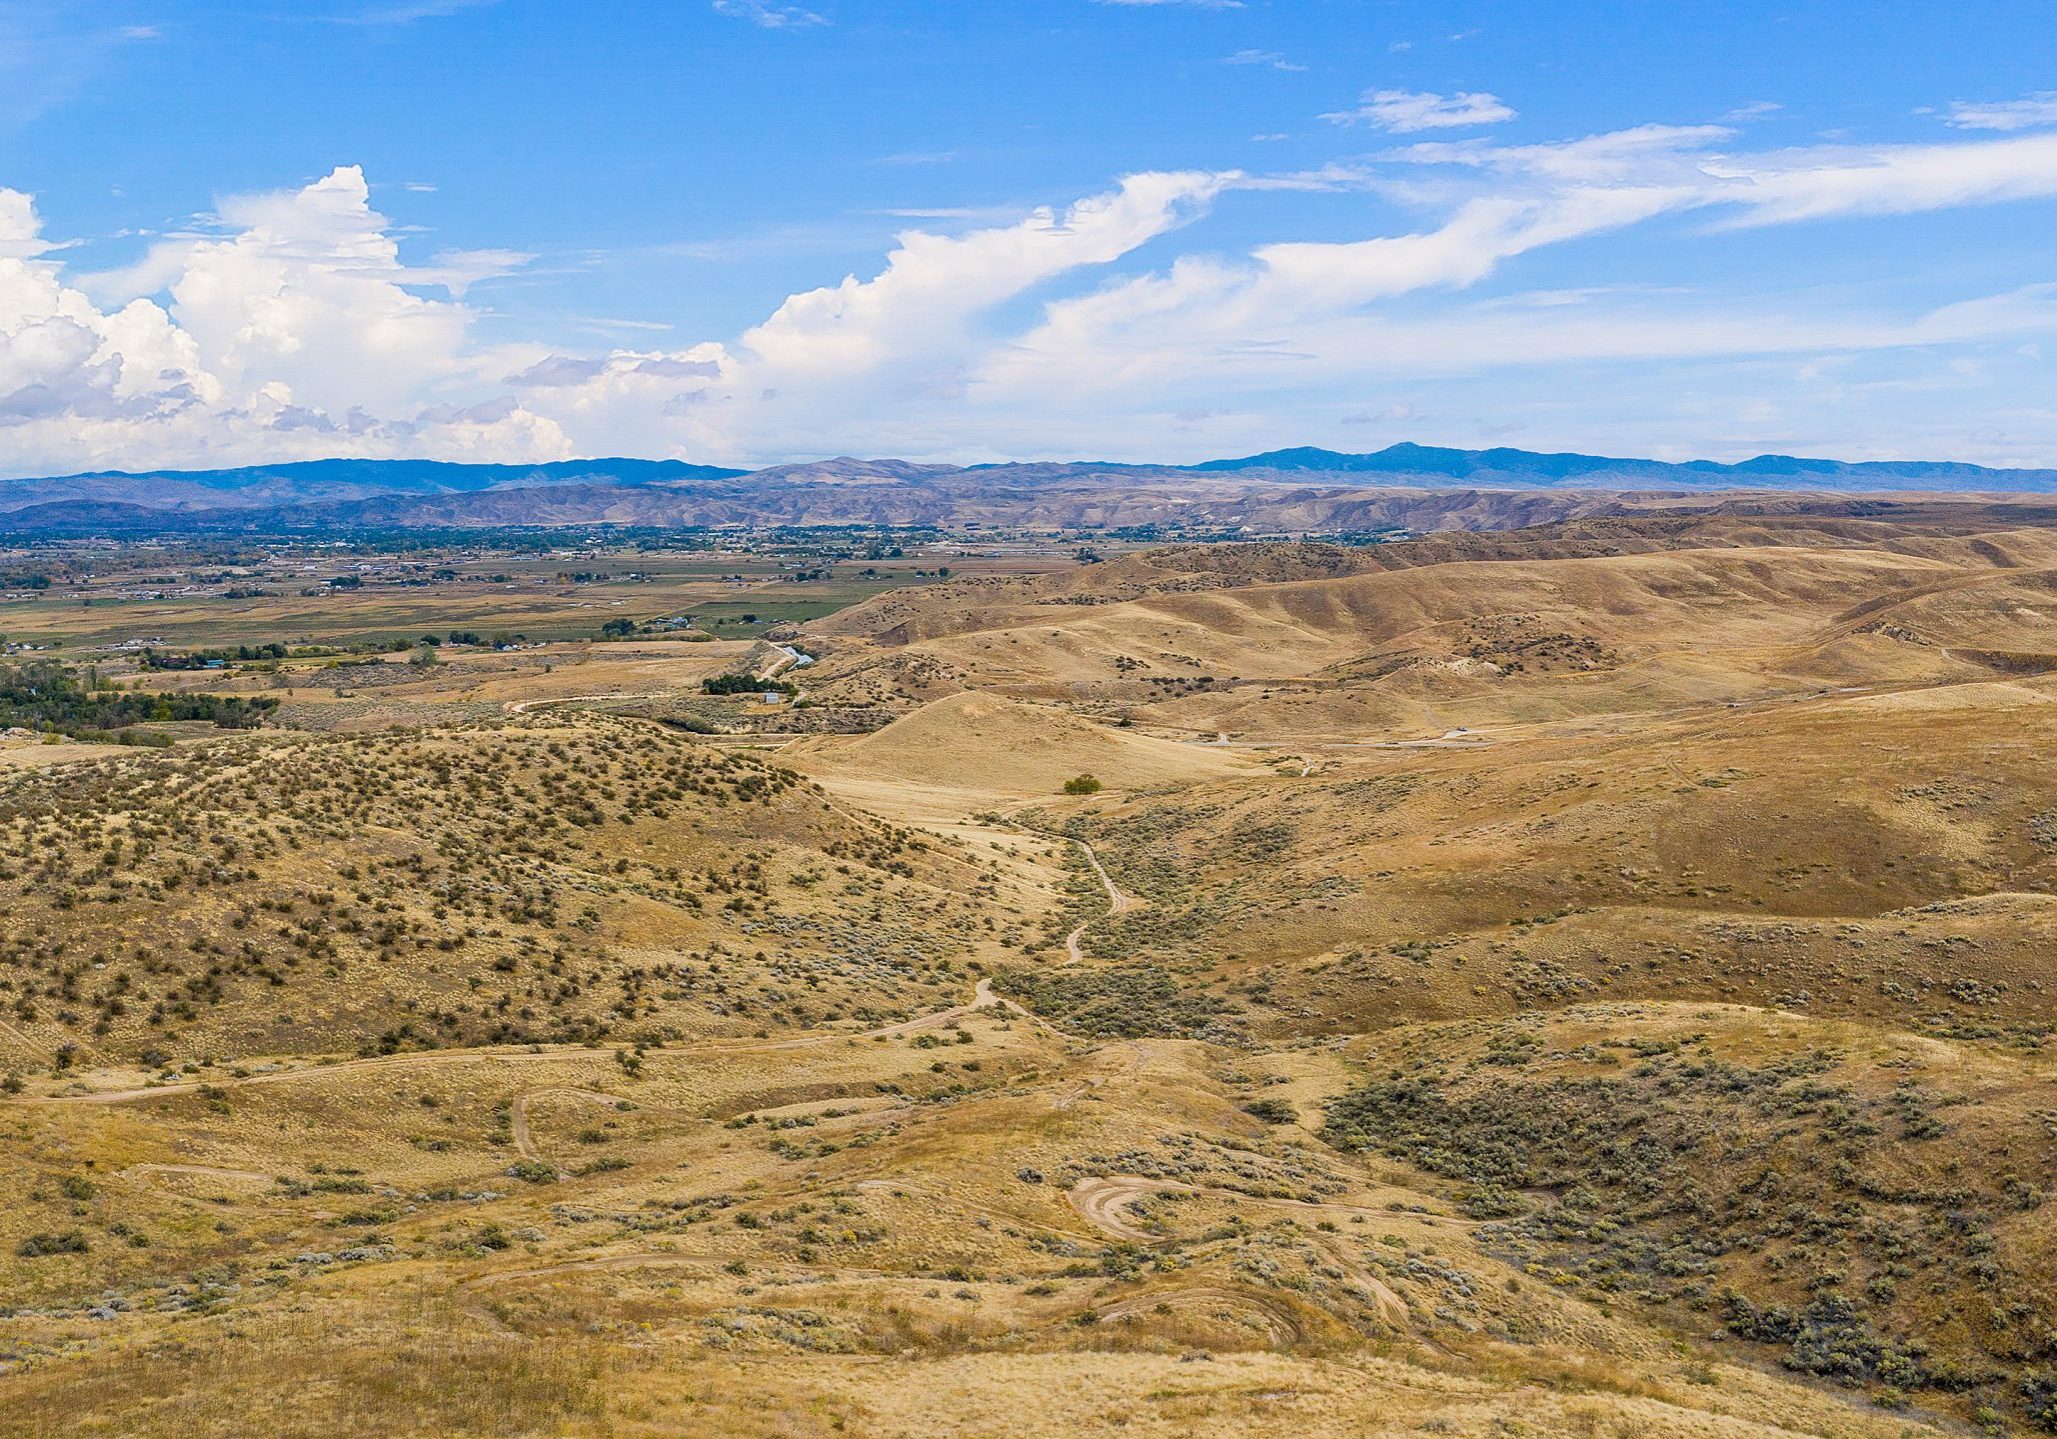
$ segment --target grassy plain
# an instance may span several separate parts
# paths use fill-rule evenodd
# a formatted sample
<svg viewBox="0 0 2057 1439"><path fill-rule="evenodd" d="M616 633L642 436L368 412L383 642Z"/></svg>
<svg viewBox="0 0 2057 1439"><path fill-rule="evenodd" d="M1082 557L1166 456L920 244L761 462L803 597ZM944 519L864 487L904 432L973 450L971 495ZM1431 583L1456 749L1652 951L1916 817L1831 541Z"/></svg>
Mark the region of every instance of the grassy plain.
<svg viewBox="0 0 2057 1439"><path fill-rule="evenodd" d="M57 544L0 552L0 637L88 657L108 647L152 642L171 649L283 643L302 645L401 643L454 630L543 641L593 639L608 619L652 620L690 615L717 637L751 639L778 625L812 621L894 588L939 582L938 572L1008 574L1048 568L1054 560L937 543L932 553L866 556L862 545L827 541L766 545L709 535L693 549L537 539L515 550L455 537L445 544L395 550L372 541L328 546L273 542L165 545ZM46 588L28 588L30 575L49 581Z"/></svg>

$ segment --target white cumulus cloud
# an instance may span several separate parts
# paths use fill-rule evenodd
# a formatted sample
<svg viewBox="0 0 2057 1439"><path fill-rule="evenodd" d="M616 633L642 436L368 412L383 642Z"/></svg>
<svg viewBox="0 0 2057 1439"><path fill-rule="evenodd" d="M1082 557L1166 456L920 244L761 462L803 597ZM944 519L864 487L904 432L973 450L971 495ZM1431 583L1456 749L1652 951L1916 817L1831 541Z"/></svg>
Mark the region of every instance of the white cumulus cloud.
<svg viewBox="0 0 2057 1439"><path fill-rule="evenodd" d="M472 453L496 447L537 459L563 454L568 442L551 421L517 409L486 423L473 414L442 424L432 414L446 391L461 390L487 359L470 344L471 312L456 300L423 297L412 286L458 291L520 258L507 254L446 256L429 271L408 270L382 216L371 209L362 171L346 166L299 190L237 197L221 204L216 233L159 241L133 268L68 284L28 196L0 190L0 431L11 469L110 464L200 464L349 450L371 453Z"/></svg>
<svg viewBox="0 0 2057 1439"><path fill-rule="evenodd" d="M1786 303L1668 286L1564 283L1515 303L1467 295L1539 252L1655 224L1697 247L1737 243L1730 231L2057 198L2057 133L1963 135L1934 144L1749 149L1729 126L1643 126L1537 145L1431 138L1311 170L1268 175L1206 170L1138 173L1074 203L975 219L948 235L909 227L875 266L788 296L740 333L672 342L665 326L636 318L589 323L624 338L583 350L484 341L473 289L529 263L518 250L446 251L414 263L355 166L292 189L227 198L187 233L159 239L124 270L75 275L26 194L0 189L0 461L8 472L237 464L339 454L530 460L626 452L750 464L834 451L962 459L1098 453L1131 458L1293 439L1372 440L1367 417L1451 412L1466 376L1507 391L1574 365L1797 365L1771 384L1770 411L1811 424L1795 397L1926 393L1857 384L1851 371L1933 352L1938 370L1978 352L1997 371L2030 376L2036 341L2057 331L2057 294L2035 283L1894 305L1809 296ZM1365 219L1345 238L1276 238L1224 251L1181 232L1233 195L1240 226L1259 226L1278 195L1298 192ZM2047 386L2022 379L2020 414L2033 415ZM1538 405L1562 415L1586 402L1560 390ZM1686 420L1717 438L1711 405ZM1400 392L1431 376L1447 388L1430 395ZM1662 247L1642 259L1662 281ZM1328 432L1297 429L1327 413Z"/></svg>

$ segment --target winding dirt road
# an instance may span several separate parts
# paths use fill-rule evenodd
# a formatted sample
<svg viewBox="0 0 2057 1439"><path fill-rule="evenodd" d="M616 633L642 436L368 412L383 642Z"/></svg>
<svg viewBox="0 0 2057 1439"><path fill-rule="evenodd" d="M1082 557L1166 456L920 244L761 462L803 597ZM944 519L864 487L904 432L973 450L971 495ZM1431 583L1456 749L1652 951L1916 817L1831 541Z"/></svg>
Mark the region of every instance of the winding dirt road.
<svg viewBox="0 0 2057 1439"><path fill-rule="evenodd" d="M1092 1225L1113 1236L1131 1242L1150 1244L1162 1242L1163 1236L1138 1227L1127 1218L1129 1206L1161 1191L1198 1192L1192 1186L1131 1176L1101 1176L1082 1179L1068 1192L1067 1198L1072 1207Z"/></svg>
<svg viewBox="0 0 2057 1439"><path fill-rule="evenodd" d="M1090 866L1108 896L1109 906L1105 917L1113 917L1133 910L1139 906L1138 901L1120 891L1104 867L1092 845L1081 839L1073 839L1083 852ZM1074 962L1082 962L1084 958L1081 942L1089 921L1080 924L1067 935L1065 943L1069 958Z"/></svg>
<svg viewBox="0 0 2057 1439"><path fill-rule="evenodd" d="M1494 742L1487 736L1467 728L1456 728L1436 736L1399 740L1315 740L1282 738L1262 740L1235 740L1222 733L1212 740L1187 740L1181 742L1199 747L1259 750L1401 750L1424 749L1475 749L1488 747Z"/></svg>

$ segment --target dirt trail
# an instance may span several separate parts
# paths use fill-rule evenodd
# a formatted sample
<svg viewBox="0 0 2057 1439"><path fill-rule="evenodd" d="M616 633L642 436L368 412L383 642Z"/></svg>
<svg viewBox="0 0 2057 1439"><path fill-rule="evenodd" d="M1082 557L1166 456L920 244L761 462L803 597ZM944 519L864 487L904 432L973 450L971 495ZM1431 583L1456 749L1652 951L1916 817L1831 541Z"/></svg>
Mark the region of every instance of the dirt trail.
<svg viewBox="0 0 2057 1439"><path fill-rule="evenodd" d="M1217 1197L1243 1203L1322 1214L1391 1220L1394 1212L1369 1206L1252 1195L1236 1190L1137 1176L1094 1176L1080 1181L1070 1192L1071 1203L1085 1218L1125 1237L1157 1242L1160 1237L1134 1228L1120 1219L1120 1213L1127 1205L1155 1193L1176 1192ZM1409 1215L1413 1217L1461 1226L1469 1223L1440 1215ZM1394 1191L1418 1199L1411 1191Z"/></svg>
<svg viewBox="0 0 2057 1439"><path fill-rule="evenodd" d="M571 1261L528 1269L503 1271L483 1275L466 1282L466 1287L477 1287L570 1274L639 1267L694 1267L717 1273L722 1262L716 1255L692 1255L667 1252L640 1252Z"/></svg>
<svg viewBox="0 0 2057 1439"><path fill-rule="evenodd" d="M1062 1112L1070 1110L1078 1100L1100 1089L1104 1082L1099 1076L1092 1076L1082 1081L1058 1096L1053 1102L1053 1108L1057 1111Z"/></svg>
<svg viewBox="0 0 2057 1439"><path fill-rule="evenodd" d="M915 1196L1005 1224L1036 1229L1068 1239L1079 1239L1077 1231L1069 1230L996 1207L979 1204L965 1199L958 1193L926 1187L920 1183L900 1179L873 1178L858 1181L850 1187L861 1192L894 1192Z"/></svg>
<svg viewBox="0 0 2057 1439"><path fill-rule="evenodd" d="M40 1058L49 1053L48 1047L37 1042L28 1035L4 1020L0 1020L0 1035L13 1039Z"/></svg>
<svg viewBox="0 0 2057 1439"><path fill-rule="evenodd" d="M1162 1309L1202 1309L1216 1315L1226 1312L1242 1316L1262 1332L1274 1348L1294 1344L1305 1337L1302 1323L1286 1303L1242 1290L1219 1286L1193 1286L1165 1292L1155 1292L1127 1299L1097 1311L1102 1322L1149 1314Z"/></svg>
<svg viewBox="0 0 2057 1439"><path fill-rule="evenodd" d="M1073 1208L1091 1224L1116 1237L1133 1242L1151 1244L1160 1243L1163 1237L1133 1224L1125 1217L1129 1206L1140 1199L1164 1190L1196 1192L1191 1186L1170 1182L1118 1176L1082 1178L1069 1192L1067 1197Z"/></svg>
<svg viewBox="0 0 2057 1439"><path fill-rule="evenodd" d="M1307 749L1336 750L1478 749L1488 747L1494 742L1488 736L1468 728L1456 728L1437 736L1400 740L1327 740L1285 737L1257 740L1232 740L1224 734L1213 740L1190 740L1182 742L1200 747L1259 750Z"/></svg>
<svg viewBox="0 0 2057 1439"><path fill-rule="evenodd" d="M529 1104L537 1098L570 1098L606 1104L610 1107L620 1102L617 1096L584 1089L553 1087L522 1094L514 1101L512 1116L512 1138L516 1149L522 1158L533 1163L550 1164L560 1179L569 1177L566 1172L544 1157L535 1146L529 1120Z"/></svg>
<svg viewBox="0 0 2057 1439"><path fill-rule="evenodd" d="M155 1195L208 1212L232 1211L250 1212L269 1195L272 1177L255 1171L198 1164L168 1163L143 1163L126 1167L116 1174L119 1179L145 1186ZM188 1192L177 1184L162 1182L182 1179L215 1181L225 1185L250 1187L234 1197L223 1193ZM261 1188L265 1193L251 1192Z"/></svg>
<svg viewBox="0 0 2057 1439"><path fill-rule="evenodd" d="M927 1015L854 1035L807 1036L785 1041L760 1042L735 1048L746 1051L781 1050L807 1047L828 1041L847 1038L870 1039L895 1036L947 1024L987 1007L997 1005L1019 1012L1018 1006L995 995L990 978L982 978L975 984L973 1001ZM709 1045L697 1047L717 1052L726 1046Z"/></svg>
<svg viewBox="0 0 2057 1439"><path fill-rule="evenodd" d="M722 1255L640 1250L634 1252L567 1261L539 1267L488 1274L466 1282L468 1288L569 1274L639 1267L700 1267L712 1273L727 1262ZM874 1178L857 1181L850 1187L858 1192L897 1193L943 1204L1005 1224L1034 1228L1065 1239L1079 1239L1080 1234L1005 1210L967 1202L960 1195L906 1180ZM840 1279L889 1277L883 1271L824 1265L815 1267L833 1272Z"/></svg>
<svg viewBox="0 0 2057 1439"><path fill-rule="evenodd" d="M131 1166L119 1172L123 1177L153 1174L217 1179L250 1183L269 1184L270 1176L254 1171L203 1165L170 1163L145 1163Z"/></svg>
<svg viewBox="0 0 2057 1439"><path fill-rule="evenodd" d="M1403 1299L1379 1277L1373 1274L1343 1239L1323 1236L1315 1241L1357 1285L1361 1293L1369 1299L1381 1319L1397 1328L1407 1326L1411 1313Z"/></svg>
<svg viewBox="0 0 2057 1439"><path fill-rule="evenodd" d="M364 1058L258 1073L71 1094L22 1097L11 1102L21 1104L118 1104L194 1092L203 1086L244 1087L370 1071L404 1071L471 1063L531 1063L594 1053L584 1046L558 1046L541 1049L440 1051ZM980 979L971 1002L863 1032L827 1032L774 1041L716 1041L661 1050L658 1054L744 1054L802 1049L824 1044L897 1036L951 1023L986 1007L998 1005L1018 1014L1026 1012L994 994L991 979Z"/></svg>
<svg viewBox="0 0 2057 1439"><path fill-rule="evenodd" d="M1238 1191L1135 1176L1101 1176L1082 1179L1066 1195L1078 1214L1106 1233L1131 1242L1154 1245L1165 1242L1165 1237L1137 1226L1127 1216L1128 1206L1155 1193L1173 1192L1226 1198L1235 1202L1323 1214L1392 1219L1392 1213L1363 1206L1248 1195ZM1386 1321L1399 1325L1407 1322L1409 1312L1403 1300L1380 1278L1372 1273L1341 1238L1322 1235L1314 1240L1356 1284Z"/></svg>
<svg viewBox="0 0 2057 1439"><path fill-rule="evenodd" d="M40 1043L24 1032L4 1020L0 1020L0 1035L10 1038L28 1048L40 1058L57 1053L52 1047ZM106 1058L102 1051L80 1039L69 1039L68 1043L78 1054L97 1059Z"/></svg>
<svg viewBox="0 0 2057 1439"><path fill-rule="evenodd" d="M680 692L672 691L635 694L592 694L550 697L542 697L515 702L507 706L507 713L511 715L523 715L540 706L602 701L618 701L666 698Z"/></svg>
<svg viewBox="0 0 2057 1439"><path fill-rule="evenodd" d="M463 1281L463 1289L474 1289L527 1280L551 1278L561 1275L638 1268L699 1269L709 1280L720 1280L729 1259L722 1255L661 1250L645 1250L569 1261L529 1268L488 1273ZM905 1277L876 1269L782 1261L783 1266L819 1276L828 1276L838 1281L896 1279Z"/></svg>
<svg viewBox="0 0 2057 1439"><path fill-rule="evenodd" d="M1138 907L1138 901L1120 891L1104 867L1092 845L1081 839L1073 839L1074 843L1080 847L1108 897L1109 905L1106 916L1111 917L1129 912ZM1080 924L1067 935L1065 943L1068 955L1073 962L1082 962L1084 958L1081 942L1089 921Z"/></svg>

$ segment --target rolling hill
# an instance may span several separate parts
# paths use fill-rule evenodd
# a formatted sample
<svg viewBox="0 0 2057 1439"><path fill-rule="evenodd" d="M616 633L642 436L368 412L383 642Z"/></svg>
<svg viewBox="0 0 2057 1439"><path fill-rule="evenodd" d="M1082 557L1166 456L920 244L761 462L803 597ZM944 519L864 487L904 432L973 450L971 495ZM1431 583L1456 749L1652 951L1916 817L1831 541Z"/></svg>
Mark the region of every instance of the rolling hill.
<svg viewBox="0 0 2057 1439"><path fill-rule="evenodd" d="M793 715L849 717L851 732L763 733L745 704L675 707L723 657L689 641L639 641L580 666L552 648L393 669L366 708L312 667L266 729L167 735L167 748L0 738L0 1168L15 1199L0 1216L0 1435L474 1434L478 1436L1244 1434L1890 1439L2057 1429L2057 1306L2048 1196L2057 1190L2057 1006L2047 972L2057 914L2057 522L2037 503L1786 499L1382 543L1183 545L890 590L813 621ZM121 684L261 686L274 675L122 672Z"/></svg>

